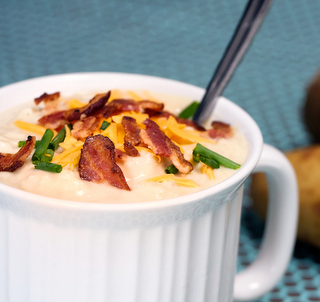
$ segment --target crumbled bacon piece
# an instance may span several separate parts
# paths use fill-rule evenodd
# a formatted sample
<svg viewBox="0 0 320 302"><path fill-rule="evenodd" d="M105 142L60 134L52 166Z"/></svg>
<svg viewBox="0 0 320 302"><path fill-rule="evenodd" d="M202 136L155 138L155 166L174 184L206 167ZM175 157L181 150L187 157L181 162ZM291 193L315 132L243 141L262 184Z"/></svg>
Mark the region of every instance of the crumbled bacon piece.
<svg viewBox="0 0 320 302"><path fill-rule="evenodd" d="M145 111L147 110L151 110L157 112L162 111L164 107L164 104L148 100L143 100L138 102L139 106L139 107Z"/></svg>
<svg viewBox="0 0 320 302"><path fill-rule="evenodd" d="M44 116L39 119L38 122L42 125L47 128L54 129L56 129L60 127L65 125L67 122L65 119L64 112L66 111L58 111Z"/></svg>
<svg viewBox="0 0 320 302"><path fill-rule="evenodd" d="M152 117L163 117L167 119L171 116L175 116L174 115L167 111L155 111L151 109L145 109L145 112L149 115L150 119Z"/></svg>
<svg viewBox="0 0 320 302"><path fill-rule="evenodd" d="M233 132L231 127L230 125L223 122L217 121L213 121L211 125L213 129L209 129L208 132L209 136L212 138L229 138L233 136Z"/></svg>
<svg viewBox="0 0 320 302"><path fill-rule="evenodd" d="M72 131L71 129L71 134L75 139L80 140L85 140L88 136L92 135L94 130L98 127L99 122L96 117L92 116L90 116L82 120L80 120L75 123L74 123Z"/></svg>
<svg viewBox="0 0 320 302"><path fill-rule="evenodd" d="M26 159L31 153L33 150L35 146L36 141L36 137L34 136L28 136L25 146L21 147L17 153L15 154L8 154L0 153L0 172L6 171L7 172L13 172L17 169L23 165Z"/></svg>
<svg viewBox="0 0 320 302"><path fill-rule="evenodd" d="M115 154L115 147L112 141L108 138L101 135L97 135L95 136L91 136L87 138L83 146L79 163L79 173L81 179L98 183L108 183L111 185L121 189L130 190L122 171L116 163Z"/></svg>
<svg viewBox="0 0 320 302"><path fill-rule="evenodd" d="M69 122L80 120L92 115L105 105L108 100L110 96L110 91L105 94L98 94L86 105L78 108L66 110L55 112L51 114L46 115L39 119L38 122L46 127L46 128L55 129L62 125L62 126Z"/></svg>
<svg viewBox="0 0 320 302"><path fill-rule="evenodd" d="M124 149L126 153L127 154L132 157L139 157L140 155L139 151L131 144L129 142L125 141L124 142Z"/></svg>
<svg viewBox="0 0 320 302"><path fill-rule="evenodd" d="M34 99L34 100L36 104L37 105L43 101L43 102L48 103L53 102L60 98L60 92L55 92L57 93L49 94L45 93L43 94L39 97Z"/></svg>
<svg viewBox="0 0 320 302"><path fill-rule="evenodd" d="M122 119L122 124L124 128L125 133L124 140L124 146L125 152L130 156L135 156L133 157L140 156L140 155L138 151L134 146L135 146L141 143L140 133L140 129L135 119L131 117L125 116Z"/></svg>
<svg viewBox="0 0 320 302"><path fill-rule="evenodd" d="M163 156L169 158L176 167L180 172L185 174L191 172L193 168L192 164L186 160L181 152L179 147L174 144L165 134L165 133L161 131L158 125L150 119L146 119L143 123L146 127L146 129L141 129L140 134L141 139L142 138L143 142L147 144L152 150L156 155Z"/></svg>

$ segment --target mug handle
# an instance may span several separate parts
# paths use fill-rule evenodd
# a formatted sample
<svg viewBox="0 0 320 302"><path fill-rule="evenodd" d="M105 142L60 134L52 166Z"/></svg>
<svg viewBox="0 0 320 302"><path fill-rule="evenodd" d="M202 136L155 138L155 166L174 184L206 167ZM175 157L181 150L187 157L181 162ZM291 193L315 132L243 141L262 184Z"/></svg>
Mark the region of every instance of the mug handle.
<svg viewBox="0 0 320 302"><path fill-rule="evenodd" d="M262 154L254 172L263 172L267 175L269 198L268 211L261 249L256 260L244 270L236 274L234 286L234 299L238 301L246 301L257 298L271 290L276 284L285 271L291 258L296 236L298 213L298 186L294 170L290 163L283 153L270 145L264 144Z"/></svg>

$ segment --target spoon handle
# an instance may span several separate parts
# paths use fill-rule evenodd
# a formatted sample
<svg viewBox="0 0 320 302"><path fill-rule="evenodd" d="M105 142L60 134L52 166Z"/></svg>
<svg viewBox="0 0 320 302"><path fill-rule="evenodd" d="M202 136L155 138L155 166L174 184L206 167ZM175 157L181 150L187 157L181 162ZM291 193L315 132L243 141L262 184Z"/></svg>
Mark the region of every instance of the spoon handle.
<svg viewBox="0 0 320 302"><path fill-rule="evenodd" d="M251 41L257 31L269 8L273 0L249 0L245 10L238 24L235 32L227 48L214 73L212 78L207 87L206 92L193 118L193 120L199 124L203 124L209 116L210 116L219 97L228 83L235 69L239 64Z"/></svg>

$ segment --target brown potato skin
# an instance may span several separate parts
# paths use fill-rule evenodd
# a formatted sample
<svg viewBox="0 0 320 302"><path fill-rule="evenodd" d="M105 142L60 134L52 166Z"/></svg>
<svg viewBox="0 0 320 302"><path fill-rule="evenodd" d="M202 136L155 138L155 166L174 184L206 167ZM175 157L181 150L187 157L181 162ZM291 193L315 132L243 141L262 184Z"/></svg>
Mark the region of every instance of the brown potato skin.
<svg viewBox="0 0 320 302"><path fill-rule="evenodd" d="M308 131L309 131L313 138L316 143L320 143L320 71L310 83L309 87L307 87L305 105L304 103L303 113L304 121Z"/></svg>
<svg viewBox="0 0 320 302"><path fill-rule="evenodd" d="M297 176L299 191L299 213L298 232L297 237L301 240L309 243L320 248L320 145L314 145L294 150L286 153L287 157L293 166ZM253 206L254 210L264 218L266 214L268 196L266 179L263 173L257 173L252 176L251 193L253 201Z"/></svg>

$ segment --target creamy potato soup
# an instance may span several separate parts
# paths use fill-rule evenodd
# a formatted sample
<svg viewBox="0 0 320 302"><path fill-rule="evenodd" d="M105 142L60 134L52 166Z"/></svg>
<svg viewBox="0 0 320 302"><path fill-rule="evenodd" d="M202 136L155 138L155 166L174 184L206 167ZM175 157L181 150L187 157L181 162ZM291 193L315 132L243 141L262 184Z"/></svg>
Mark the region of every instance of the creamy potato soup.
<svg viewBox="0 0 320 302"><path fill-rule="evenodd" d="M112 90L111 95L102 109L80 110L80 119L65 122L65 117L59 120L54 120L55 126L54 137L63 127L66 131L65 139L54 152L51 163L62 167L62 171L57 173L36 169L32 159L34 151L28 156L23 165L12 172L0 171L0 182L25 191L45 196L76 201L106 203L127 203L151 201L171 198L193 193L217 184L234 174L238 168L228 168L222 164L218 167L212 168L212 164L204 163L207 157L197 153L193 155L193 150L199 144L240 165L245 162L247 155L246 141L235 125L225 125L222 118L214 127L209 122L205 131L177 117L185 107L193 101L170 95L159 94L143 91L126 91ZM66 96L62 94L54 100L42 101L37 105L33 101L1 113L0 142L0 151L2 155L15 154L19 151L18 142L26 140L28 136L35 136L37 140L41 139L48 124L53 123L50 119L43 121L43 117L52 115L57 111L67 111L73 114L85 107L97 93L89 93L80 95ZM95 146L100 142L91 142L86 136L92 137L99 136L102 146L114 144L115 162L111 163L111 175L103 175L104 171L95 171L99 168L93 165L99 161L110 160L108 151L98 151L94 156ZM140 130L140 141L134 144L123 122L123 116L128 116ZM122 103L110 113L105 107L118 99L133 100L126 108ZM146 100L165 104L164 109L154 108ZM165 171L173 162L176 174ZM162 156L163 152L169 152L171 156ZM139 153L133 155L130 150ZM109 181L115 175L117 179ZM115 170L115 165L120 168ZM101 172L103 176L97 176ZM109 138L106 142L105 137Z"/></svg>

